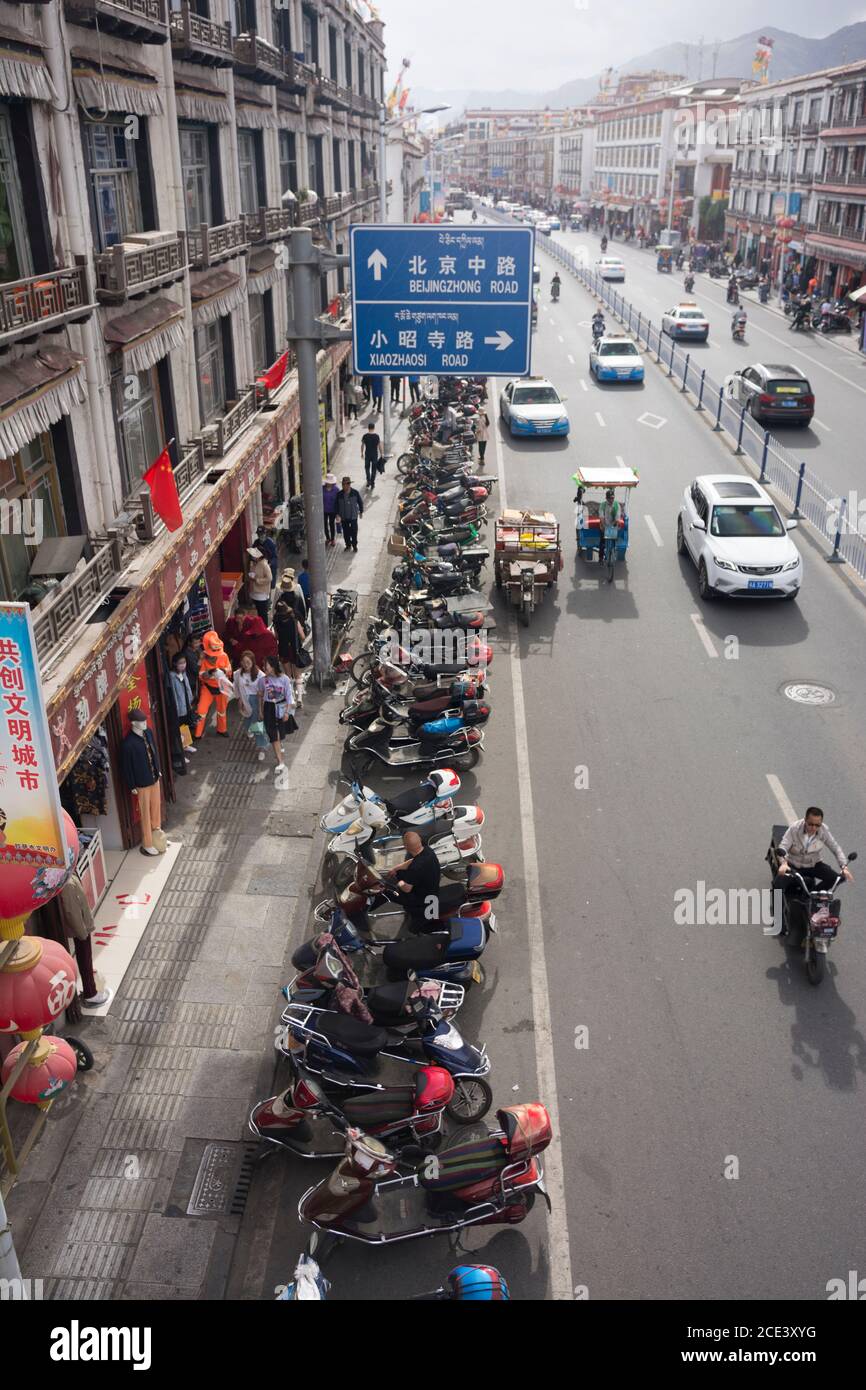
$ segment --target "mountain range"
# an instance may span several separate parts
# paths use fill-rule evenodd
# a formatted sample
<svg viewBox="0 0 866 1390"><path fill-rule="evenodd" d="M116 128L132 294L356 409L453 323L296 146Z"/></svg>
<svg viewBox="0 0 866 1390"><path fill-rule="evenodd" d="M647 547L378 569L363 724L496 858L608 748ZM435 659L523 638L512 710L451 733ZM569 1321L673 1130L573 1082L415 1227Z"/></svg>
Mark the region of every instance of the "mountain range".
<svg viewBox="0 0 866 1390"><path fill-rule="evenodd" d="M808 38L770 26L755 30L730 40L702 45L678 43L664 45L625 62L615 72L623 73L656 70L695 80L712 77L749 79L753 77L752 64L760 35L775 39L769 76L771 81L790 77L866 58L866 25L865 21L845 26L822 38ZM456 119L463 110L480 108L509 109L563 108L591 101L598 93L601 73L590 77L573 79L552 90L531 92L506 89L497 91L412 88L412 99L417 110L436 105L446 105L451 109L439 116L440 125Z"/></svg>

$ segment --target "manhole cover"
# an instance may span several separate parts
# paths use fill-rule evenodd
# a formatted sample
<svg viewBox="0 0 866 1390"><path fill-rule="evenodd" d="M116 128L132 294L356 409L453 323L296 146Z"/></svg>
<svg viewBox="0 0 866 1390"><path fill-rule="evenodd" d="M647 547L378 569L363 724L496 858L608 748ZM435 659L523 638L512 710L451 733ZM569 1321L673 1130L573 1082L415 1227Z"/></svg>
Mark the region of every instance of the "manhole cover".
<svg viewBox="0 0 866 1390"><path fill-rule="evenodd" d="M836 702L836 693L829 687L808 682L797 682L783 686L783 693L788 699L801 704L813 706L825 706Z"/></svg>

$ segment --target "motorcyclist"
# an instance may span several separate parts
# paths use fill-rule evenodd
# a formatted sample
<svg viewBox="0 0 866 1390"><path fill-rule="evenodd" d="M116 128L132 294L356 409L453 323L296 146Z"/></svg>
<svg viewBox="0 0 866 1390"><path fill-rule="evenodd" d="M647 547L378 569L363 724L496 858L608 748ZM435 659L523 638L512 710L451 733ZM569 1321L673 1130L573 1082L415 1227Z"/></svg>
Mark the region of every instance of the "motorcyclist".
<svg viewBox="0 0 866 1390"><path fill-rule="evenodd" d="M732 273L727 286L727 303L739 304L738 282L735 274Z"/></svg>
<svg viewBox="0 0 866 1390"><path fill-rule="evenodd" d="M608 240L607 236L603 234L601 238L600 246L602 254L606 253L608 246Z"/></svg>
<svg viewBox="0 0 866 1390"><path fill-rule="evenodd" d="M471 219L473 223L477 221L478 217L477 210L473 208L472 215L472 219Z"/></svg>
<svg viewBox="0 0 866 1390"><path fill-rule="evenodd" d="M614 489L608 489L605 494L605 501L599 509L599 530L600 534L599 553L599 563L604 562L606 544L605 533L608 527L618 526L620 513L619 503L615 499Z"/></svg>
<svg viewBox="0 0 866 1390"><path fill-rule="evenodd" d="M742 307L738 307L733 314L731 323L732 335L740 337L744 336L747 320L746 312Z"/></svg>
<svg viewBox="0 0 866 1390"><path fill-rule="evenodd" d="M593 316L592 323L592 333L594 341L603 336L606 327L604 315L601 309L597 309Z"/></svg>
<svg viewBox="0 0 866 1390"><path fill-rule="evenodd" d="M807 297L803 297L797 304L795 309L792 327L797 328L811 323L812 307L812 303L811 299Z"/></svg>
<svg viewBox="0 0 866 1390"><path fill-rule="evenodd" d="M684 286L686 293L692 293L694 286L694 275L690 272L684 276Z"/></svg>
<svg viewBox="0 0 866 1390"><path fill-rule="evenodd" d="M839 872L848 883L853 882L846 855L825 825L821 808L809 806L803 819L795 822L787 829L777 849L780 862L773 884L774 888L782 889L787 895L796 893L799 888L797 881L789 877L792 869L802 877L809 888L833 889ZM825 846L835 857L839 866L838 872L820 860L820 853Z"/></svg>
<svg viewBox="0 0 866 1390"><path fill-rule="evenodd" d="M558 273L555 273L551 283L551 295L553 302L557 302L559 300L561 285L561 281Z"/></svg>

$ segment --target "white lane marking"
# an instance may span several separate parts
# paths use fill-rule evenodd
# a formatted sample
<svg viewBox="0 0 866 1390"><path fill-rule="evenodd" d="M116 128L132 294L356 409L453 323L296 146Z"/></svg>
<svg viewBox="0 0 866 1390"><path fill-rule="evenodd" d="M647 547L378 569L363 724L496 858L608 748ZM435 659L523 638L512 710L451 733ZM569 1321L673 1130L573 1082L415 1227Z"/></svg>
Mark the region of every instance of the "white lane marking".
<svg viewBox="0 0 866 1390"><path fill-rule="evenodd" d="M705 626L702 617L697 612L690 615L692 622L709 657L717 659L719 655Z"/></svg>
<svg viewBox="0 0 866 1390"><path fill-rule="evenodd" d="M562 334L558 335L558 340L562 343L564 342L564 338Z"/></svg>
<svg viewBox="0 0 866 1390"><path fill-rule="evenodd" d="M588 387L585 380L581 379L580 383L581 387L584 391L588 391Z"/></svg>
<svg viewBox="0 0 866 1390"><path fill-rule="evenodd" d="M571 365L575 365L575 359L573 355L572 354L568 354L568 360Z"/></svg>
<svg viewBox="0 0 866 1390"><path fill-rule="evenodd" d="M558 1096L550 1002L551 992L544 940L537 844L534 827L534 808L522 669L524 665L519 659L515 616L510 611L508 624L509 660L511 676L517 759L516 777L519 797L527 929L529 942L531 994L538 1086L552 1120L553 1139L546 1151L545 1178L551 1199L552 1211L549 1215L551 1288L552 1298L573 1301L573 1292L560 1124L558 1116ZM502 510L507 506L505 462L500 435L496 430L494 440ZM494 410L496 406L497 387L493 382Z"/></svg>
<svg viewBox="0 0 866 1390"><path fill-rule="evenodd" d="M621 467L626 467L623 456L619 455L615 455L617 464Z"/></svg>
<svg viewBox="0 0 866 1390"><path fill-rule="evenodd" d="M602 416L599 412L595 412L595 417L600 427L606 427L605 422Z"/></svg>
<svg viewBox="0 0 866 1390"><path fill-rule="evenodd" d="M813 417L813 423L817 425L822 429L828 432L832 432L831 427L830 427L822 421L817 418L818 417Z"/></svg>
<svg viewBox="0 0 866 1390"><path fill-rule="evenodd" d="M652 537L658 547L663 547L664 543L660 533L654 521L648 514L644 514L646 523L650 531Z"/></svg>
<svg viewBox="0 0 866 1390"><path fill-rule="evenodd" d="M795 810L778 777L768 772L766 776L767 781L779 807L786 824L790 826L800 818Z"/></svg>
<svg viewBox="0 0 866 1390"><path fill-rule="evenodd" d="M646 412L638 417L637 422L656 430L660 430L667 422L666 418L654 414L650 412Z"/></svg>

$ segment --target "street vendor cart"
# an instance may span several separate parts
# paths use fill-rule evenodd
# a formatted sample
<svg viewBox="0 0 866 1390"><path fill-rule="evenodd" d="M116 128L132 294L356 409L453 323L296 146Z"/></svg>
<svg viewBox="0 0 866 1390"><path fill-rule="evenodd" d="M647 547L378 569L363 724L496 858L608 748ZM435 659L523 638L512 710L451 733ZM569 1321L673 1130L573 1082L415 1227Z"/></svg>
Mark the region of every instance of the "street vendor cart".
<svg viewBox="0 0 866 1390"><path fill-rule="evenodd" d="M531 614L546 592L557 584L562 564L559 525L553 513L505 509L497 520L495 532L494 570L497 588L505 591L510 602L517 607L524 625L528 626Z"/></svg>

